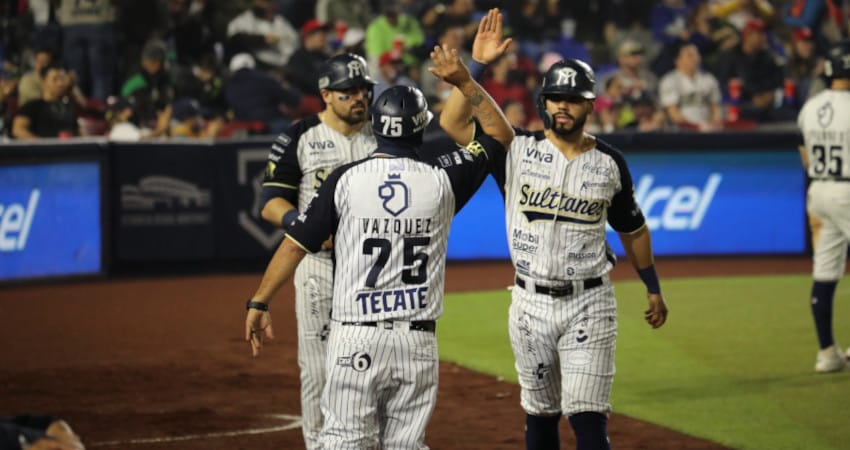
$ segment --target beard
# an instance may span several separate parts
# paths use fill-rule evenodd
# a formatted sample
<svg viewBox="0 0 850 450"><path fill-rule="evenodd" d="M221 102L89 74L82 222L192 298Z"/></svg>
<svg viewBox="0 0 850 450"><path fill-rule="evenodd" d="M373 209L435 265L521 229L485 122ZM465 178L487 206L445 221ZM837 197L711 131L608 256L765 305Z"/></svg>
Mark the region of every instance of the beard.
<svg viewBox="0 0 850 450"><path fill-rule="evenodd" d="M582 133L587 119L587 115L579 118L573 118L573 123L570 127L556 122L554 115L552 118L552 124L551 128L554 133L563 138L568 138L578 133Z"/></svg>
<svg viewBox="0 0 850 450"><path fill-rule="evenodd" d="M367 120L368 116L368 105L364 102L357 102L352 105L348 111L340 111L334 108L336 115L343 121L350 125L357 125ZM354 106L361 106L362 109L354 111Z"/></svg>

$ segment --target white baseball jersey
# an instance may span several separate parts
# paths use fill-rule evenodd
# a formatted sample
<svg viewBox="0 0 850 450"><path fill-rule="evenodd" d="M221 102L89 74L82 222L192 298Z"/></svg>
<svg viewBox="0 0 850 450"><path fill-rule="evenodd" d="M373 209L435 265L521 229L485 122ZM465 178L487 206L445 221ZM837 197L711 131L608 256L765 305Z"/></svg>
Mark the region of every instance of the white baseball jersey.
<svg viewBox="0 0 850 450"><path fill-rule="evenodd" d="M565 280L578 280L601 276L609 272L614 265L615 257L606 241L606 219L616 231L629 233L638 229L644 224L644 218L634 198L632 179L622 153L598 139L596 147L569 161L541 132L534 133L518 130L503 164L495 163L494 177L504 190L508 241L511 257L518 274L550 284Z"/></svg>
<svg viewBox="0 0 850 450"><path fill-rule="evenodd" d="M617 329L615 292L607 276L616 260L606 240L605 220L617 231L628 233L640 229L646 222L633 196L633 184L623 154L597 138L596 147L569 160L542 132L534 133L519 130L504 161L495 161L493 174L505 196L506 223L511 256L517 275L517 285L512 290L512 300L509 312L509 333L521 390L521 405L528 414L543 416L591 411L610 413L610 393L613 380Z"/></svg>
<svg viewBox="0 0 850 450"><path fill-rule="evenodd" d="M438 362L434 321L441 316L447 241L452 218L478 188L488 170L488 153L505 151L498 142L483 135L466 148L439 157L432 162L424 162L411 150L379 147L370 158L343 166L331 173L305 212L286 235L309 252L317 252L328 235L335 235L335 262L332 319L327 358L328 376L321 402L325 422L318 440L324 448L424 448L425 427L435 406L438 375Z"/></svg>
<svg viewBox="0 0 850 450"><path fill-rule="evenodd" d="M345 136L321 122L317 115L306 118L291 127L288 132L280 135L273 142L269 156L263 188L264 203L274 197L285 198L303 212L327 176L337 167L367 157L377 145L371 128L367 123L356 134ZM320 405L320 399L326 378L327 339L330 328L330 316L333 288L333 267L330 250L308 255L296 270L294 281L296 294L295 303L298 337L298 362L300 370L301 386L302 427L307 450L319 449L318 438L323 422Z"/></svg>
<svg viewBox="0 0 850 450"><path fill-rule="evenodd" d="M822 224L818 239L814 245L813 266L813 278L817 281L837 281L843 276L847 255L847 246L850 241L850 127L847 122L850 112L850 92L827 89L810 98L801 109L798 118L798 125L801 131L808 160L807 174L811 179L807 194L807 210L822 220Z"/></svg>
<svg viewBox="0 0 850 450"><path fill-rule="evenodd" d="M698 123L707 121L711 119L711 105L720 103L721 95L717 79L708 72L698 71L694 78L689 77L677 70L673 70L665 75L659 83L659 103L662 108L666 108L670 106L677 106L683 117L689 122Z"/></svg>

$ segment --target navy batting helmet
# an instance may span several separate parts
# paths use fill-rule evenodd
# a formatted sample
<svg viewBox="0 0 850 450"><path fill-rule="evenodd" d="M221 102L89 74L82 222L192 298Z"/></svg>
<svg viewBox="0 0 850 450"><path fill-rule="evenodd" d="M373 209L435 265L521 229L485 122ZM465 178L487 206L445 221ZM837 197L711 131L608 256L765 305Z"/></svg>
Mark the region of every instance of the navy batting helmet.
<svg viewBox="0 0 850 450"><path fill-rule="evenodd" d="M325 62L318 79L318 89L344 90L355 87L362 86L374 86L376 83L369 75L367 64L363 57L355 54L348 53L333 56Z"/></svg>
<svg viewBox="0 0 850 450"><path fill-rule="evenodd" d="M850 40L843 40L830 47L828 51L824 67L824 75L832 79L837 78L850 78Z"/></svg>
<svg viewBox="0 0 850 450"><path fill-rule="evenodd" d="M429 111L427 101L419 89L407 86L393 86L384 91L375 101L372 107L372 126L376 135L392 138L400 138L412 136L423 131L433 118L433 114Z"/></svg>
<svg viewBox="0 0 850 450"><path fill-rule="evenodd" d="M595 99L595 76L591 67L584 62L576 59L564 59L553 64L544 75L542 86L537 98L537 108L546 128L551 127L551 119L546 111L545 104L545 97L549 95L575 95L590 100Z"/></svg>

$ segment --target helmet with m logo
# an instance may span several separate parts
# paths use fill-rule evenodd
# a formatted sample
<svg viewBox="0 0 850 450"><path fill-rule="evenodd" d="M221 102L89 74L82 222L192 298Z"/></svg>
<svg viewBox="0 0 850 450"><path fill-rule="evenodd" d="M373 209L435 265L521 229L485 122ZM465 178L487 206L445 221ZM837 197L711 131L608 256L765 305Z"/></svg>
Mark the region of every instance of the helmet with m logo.
<svg viewBox="0 0 850 450"><path fill-rule="evenodd" d="M546 97L550 95L571 95L590 100L595 100L595 77L593 69L585 62L575 59L564 59L553 64L544 75L542 86L537 98L537 110L546 128L551 128L551 118L546 111L545 102Z"/></svg>

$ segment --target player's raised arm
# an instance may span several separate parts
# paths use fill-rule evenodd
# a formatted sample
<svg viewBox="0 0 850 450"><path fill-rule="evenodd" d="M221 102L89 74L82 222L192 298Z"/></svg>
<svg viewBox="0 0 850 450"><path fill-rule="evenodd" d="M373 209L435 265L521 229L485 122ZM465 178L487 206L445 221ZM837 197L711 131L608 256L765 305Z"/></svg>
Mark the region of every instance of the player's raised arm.
<svg viewBox="0 0 850 450"><path fill-rule="evenodd" d="M478 80L486 65L494 61L503 55L513 39L502 39L502 16L497 8L492 8L479 22L478 30L473 43L472 52L473 63L471 68L472 78ZM474 127L472 120L473 109L468 100L459 89L455 88L451 92L449 97L440 116L440 125L453 140L459 144L465 146L473 139Z"/></svg>
<svg viewBox="0 0 850 450"><path fill-rule="evenodd" d="M462 93L466 103L471 106L478 119L484 133L499 141L506 149L514 139L514 131L501 110L492 98L472 77L469 71L460 59L458 55L457 49L449 49L445 46L435 46L430 55L435 67L428 68L430 72L451 84ZM467 117L466 123L472 126ZM472 138L471 129L468 135Z"/></svg>

